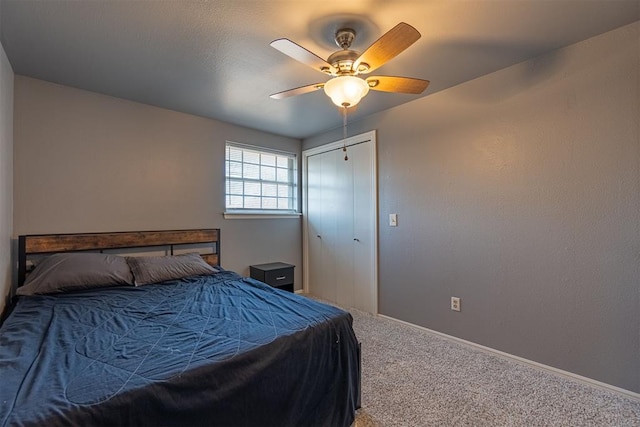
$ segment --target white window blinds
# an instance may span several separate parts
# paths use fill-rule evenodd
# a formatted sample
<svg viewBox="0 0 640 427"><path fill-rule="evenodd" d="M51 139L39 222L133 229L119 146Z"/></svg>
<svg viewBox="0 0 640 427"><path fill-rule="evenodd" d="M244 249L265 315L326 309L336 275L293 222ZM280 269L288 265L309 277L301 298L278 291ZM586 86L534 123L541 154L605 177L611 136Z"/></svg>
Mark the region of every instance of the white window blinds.
<svg viewBox="0 0 640 427"><path fill-rule="evenodd" d="M225 191L227 212L235 212L292 213L297 212L297 160L295 154L280 152L231 142L227 142L226 147L225 175L226 179Z"/></svg>

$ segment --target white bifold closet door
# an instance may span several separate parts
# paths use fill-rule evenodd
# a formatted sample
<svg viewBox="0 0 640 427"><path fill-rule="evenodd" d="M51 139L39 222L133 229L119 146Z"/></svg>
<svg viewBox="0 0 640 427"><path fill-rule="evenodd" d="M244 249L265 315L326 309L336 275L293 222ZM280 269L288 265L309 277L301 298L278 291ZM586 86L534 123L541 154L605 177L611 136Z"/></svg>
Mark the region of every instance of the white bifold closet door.
<svg viewBox="0 0 640 427"><path fill-rule="evenodd" d="M306 251L308 291L312 294L345 307L352 307L372 313L377 313L376 206L375 143L369 139L347 147L348 161L344 161L344 152L339 148L315 153L306 157Z"/></svg>

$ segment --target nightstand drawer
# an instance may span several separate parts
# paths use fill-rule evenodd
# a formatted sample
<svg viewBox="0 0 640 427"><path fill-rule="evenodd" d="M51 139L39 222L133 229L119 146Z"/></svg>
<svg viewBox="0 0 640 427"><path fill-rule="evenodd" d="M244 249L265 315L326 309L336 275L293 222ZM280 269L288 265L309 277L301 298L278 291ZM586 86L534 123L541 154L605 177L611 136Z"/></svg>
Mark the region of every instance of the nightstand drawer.
<svg viewBox="0 0 640 427"><path fill-rule="evenodd" d="M263 282L273 287L293 292L294 284L294 265L278 262L265 264L255 265L250 266L250 276L255 279Z"/></svg>
<svg viewBox="0 0 640 427"><path fill-rule="evenodd" d="M288 284L292 284L294 279L294 273L293 268L280 268L282 269L273 270L265 272L265 277L264 282L272 286L280 286Z"/></svg>

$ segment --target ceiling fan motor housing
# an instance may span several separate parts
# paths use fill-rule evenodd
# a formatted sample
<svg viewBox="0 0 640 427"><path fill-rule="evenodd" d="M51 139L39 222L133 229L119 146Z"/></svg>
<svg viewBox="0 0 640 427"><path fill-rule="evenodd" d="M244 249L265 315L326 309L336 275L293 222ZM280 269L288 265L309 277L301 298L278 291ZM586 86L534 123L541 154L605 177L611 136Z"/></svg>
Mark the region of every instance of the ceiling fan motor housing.
<svg viewBox="0 0 640 427"><path fill-rule="evenodd" d="M356 59L360 56L359 52L351 50L341 50L343 51L338 51L329 56L327 62L331 65L338 70L338 75L343 75L347 74L349 75L354 74L355 70L352 69L352 66Z"/></svg>
<svg viewBox="0 0 640 427"><path fill-rule="evenodd" d="M337 31L335 35L335 43L343 49L342 51L338 51L329 56L327 62L333 66L337 71L338 69L337 75L356 75L362 72L366 72L369 68L368 64L364 63L359 64L358 69L353 69L353 65L360 55L359 52L349 49L356 35L355 29L345 28Z"/></svg>

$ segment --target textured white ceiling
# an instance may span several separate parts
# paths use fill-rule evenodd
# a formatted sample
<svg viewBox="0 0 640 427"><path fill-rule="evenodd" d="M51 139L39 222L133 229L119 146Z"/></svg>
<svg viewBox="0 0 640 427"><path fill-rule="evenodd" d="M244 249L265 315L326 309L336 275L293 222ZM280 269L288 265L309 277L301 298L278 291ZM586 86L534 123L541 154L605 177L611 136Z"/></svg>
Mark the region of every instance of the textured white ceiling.
<svg viewBox="0 0 640 427"><path fill-rule="evenodd" d="M212 118L286 136L304 138L341 125L342 121L339 111L321 91L282 100L269 99L270 94L299 86L326 81L327 77L271 48L269 42L285 36L324 58L339 48L333 44L333 33L344 23L356 28L359 35L351 48L361 51L400 21L406 22L420 30L422 38L375 73L382 75L397 75L429 79L431 83L424 96L635 21L640 20L640 0L343 0L274 0L168 1L56 1L0 0L0 39L15 73L188 113ZM350 121L416 99L415 95L390 94L371 91L352 114Z"/></svg>

